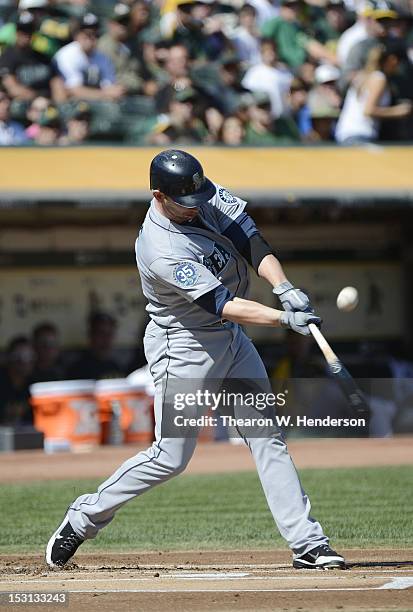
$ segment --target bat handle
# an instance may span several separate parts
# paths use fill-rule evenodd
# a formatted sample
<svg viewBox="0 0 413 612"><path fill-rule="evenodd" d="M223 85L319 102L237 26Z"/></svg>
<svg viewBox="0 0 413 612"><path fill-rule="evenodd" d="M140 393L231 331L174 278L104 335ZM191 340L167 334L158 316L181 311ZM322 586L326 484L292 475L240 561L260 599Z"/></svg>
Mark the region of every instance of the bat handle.
<svg viewBox="0 0 413 612"><path fill-rule="evenodd" d="M314 324L310 323L308 327L312 335L317 343L325 358L329 364L339 361L337 356L332 349L318 327Z"/></svg>

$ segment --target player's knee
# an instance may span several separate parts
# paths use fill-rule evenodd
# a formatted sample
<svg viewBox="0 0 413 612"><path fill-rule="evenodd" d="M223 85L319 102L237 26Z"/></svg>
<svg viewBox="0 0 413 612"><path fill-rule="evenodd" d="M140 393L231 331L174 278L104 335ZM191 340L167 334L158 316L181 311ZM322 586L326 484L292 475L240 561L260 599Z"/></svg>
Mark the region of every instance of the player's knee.
<svg viewBox="0 0 413 612"><path fill-rule="evenodd" d="M187 444L180 445L178 442L172 445L166 445L163 452L159 458L171 476L177 475L183 472L187 466L192 456L195 445Z"/></svg>
<svg viewBox="0 0 413 612"><path fill-rule="evenodd" d="M179 462L177 461L174 466L173 473L174 476L178 475L185 471L186 468L188 464L188 461L185 461L183 460Z"/></svg>
<svg viewBox="0 0 413 612"><path fill-rule="evenodd" d="M174 457L173 461L171 463L171 470L173 473L173 475L177 475L183 472L186 468L189 462L192 455L192 453L188 455L183 453Z"/></svg>

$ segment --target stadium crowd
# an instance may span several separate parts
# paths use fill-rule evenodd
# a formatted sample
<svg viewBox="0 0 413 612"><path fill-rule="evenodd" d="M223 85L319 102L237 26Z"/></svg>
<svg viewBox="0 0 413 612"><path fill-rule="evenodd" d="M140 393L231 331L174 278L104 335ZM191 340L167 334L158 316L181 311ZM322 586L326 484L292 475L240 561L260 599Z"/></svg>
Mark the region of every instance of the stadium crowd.
<svg viewBox="0 0 413 612"><path fill-rule="evenodd" d="M189 0L41 0L0 0L0 145L76 145L95 142L110 142L142 145L197 144L266 146L337 141L341 144L413 140L412 102L413 98L413 2L405 0L390 4L389 0Z"/></svg>

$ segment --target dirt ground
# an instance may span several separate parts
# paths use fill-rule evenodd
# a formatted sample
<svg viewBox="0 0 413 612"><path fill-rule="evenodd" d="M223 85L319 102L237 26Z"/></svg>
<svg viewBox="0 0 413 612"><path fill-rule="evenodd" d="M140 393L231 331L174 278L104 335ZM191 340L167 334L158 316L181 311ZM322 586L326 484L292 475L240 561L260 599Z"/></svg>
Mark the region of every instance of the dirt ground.
<svg viewBox="0 0 413 612"><path fill-rule="evenodd" d="M69 600L69 609L108 612L124 610L159 612L172 609L178 612L225 611L229 610L322 612L333 610L376 612L413 610L413 549L366 550L361 548L343 551L348 564L347 570L313 571L292 569L290 551L272 551L146 552L77 554L75 564L60 572L48 571L40 555L0 555L0 609L15 609L7 601L7 592L65 593ZM1 455L0 483L69 478L105 477L123 461L137 452L137 447L110 448L106 447L86 453L48 455L35 451ZM390 439L368 440L296 440L288 444L297 467L339 467L413 464L413 437L400 437ZM200 444L187 472L195 473L214 473L255 469L247 448L225 444ZM58 610L64 606L37 605L37 609Z"/></svg>
<svg viewBox="0 0 413 612"><path fill-rule="evenodd" d="M255 551L109 554L77 555L77 564L61 572L47 571L41 558L33 555L0 557L0 592L36 592L47 593L64 592L69 598L69 608L75 610L83 608L93 611L110 612L114 610L164 611L172 608L178 612L187 611L225 610L278 611L284 610L307 611L346 610L350 611L409 610L413 608L413 549L375 551L348 550L344 552L349 564L347 571L334 570L324 571L292 570L289 551ZM60 608L47 606L51 611Z"/></svg>

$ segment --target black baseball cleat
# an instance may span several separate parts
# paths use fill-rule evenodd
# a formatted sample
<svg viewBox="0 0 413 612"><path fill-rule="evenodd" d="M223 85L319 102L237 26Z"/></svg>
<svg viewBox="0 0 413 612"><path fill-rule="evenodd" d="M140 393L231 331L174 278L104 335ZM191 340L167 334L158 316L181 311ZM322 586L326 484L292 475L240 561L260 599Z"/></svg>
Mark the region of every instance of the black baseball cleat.
<svg viewBox="0 0 413 612"><path fill-rule="evenodd" d="M323 544L316 547L303 555L294 555L293 563L293 567L297 569L346 569L346 564L344 558L333 550L326 544Z"/></svg>
<svg viewBox="0 0 413 612"><path fill-rule="evenodd" d="M63 521L56 531L49 540L46 550L46 562L50 568L57 569L63 568L64 566L75 553L78 548L84 541L81 537L76 534L71 525L66 514Z"/></svg>

